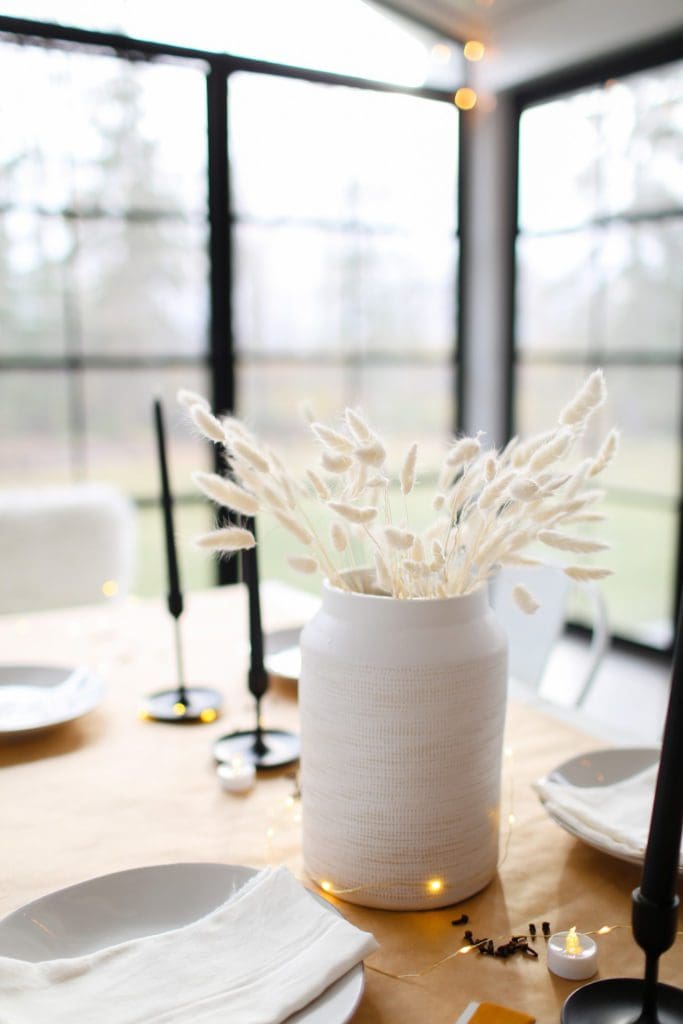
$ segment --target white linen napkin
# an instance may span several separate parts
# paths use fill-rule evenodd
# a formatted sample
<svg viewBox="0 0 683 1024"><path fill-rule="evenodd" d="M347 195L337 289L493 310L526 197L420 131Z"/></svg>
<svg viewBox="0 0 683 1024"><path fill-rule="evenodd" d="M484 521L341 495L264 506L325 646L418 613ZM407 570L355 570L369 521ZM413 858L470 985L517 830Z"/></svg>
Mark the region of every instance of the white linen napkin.
<svg viewBox="0 0 683 1024"><path fill-rule="evenodd" d="M32 963L0 956L0 1024L73 1024L77 1021L108 1024L278 1024L310 1002L377 947L376 940L319 903L284 867L261 871L219 908L197 921L176 930L129 941L80 957Z"/></svg>
<svg viewBox="0 0 683 1024"><path fill-rule="evenodd" d="M610 785L591 787L579 787L542 778L533 787L542 799L548 811L592 841L614 852L617 856L642 857L646 847L658 768L656 764L629 778ZM680 862L683 868L683 849Z"/></svg>

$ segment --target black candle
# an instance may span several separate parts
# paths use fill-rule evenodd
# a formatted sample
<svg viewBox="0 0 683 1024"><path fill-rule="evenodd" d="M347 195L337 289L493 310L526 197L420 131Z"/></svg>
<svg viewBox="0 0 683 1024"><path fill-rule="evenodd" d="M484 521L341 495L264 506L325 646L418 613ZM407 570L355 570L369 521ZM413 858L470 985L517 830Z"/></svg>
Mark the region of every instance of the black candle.
<svg viewBox="0 0 683 1024"><path fill-rule="evenodd" d="M682 601L679 614L670 693L648 841L640 890L644 898L658 907L668 907L674 901L679 861L683 816L683 604Z"/></svg>
<svg viewBox="0 0 683 1024"><path fill-rule="evenodd" d="M167 465L164 426L161 402L157 397L154 401L154 413L158 451L161 485L161 495L165 532L168 578L168 607L171 614L176 619L181 615L183 608L183 600L180 584L174 534L173 517L173 501L170 488Z"/></svg>
<svg viewBox="0 0 683 1024"><path fill-rule="evenodd" d="M257 547L242 550L242 571L243 581L248 591L249 619L249 630L251 653L249 677L249 689L256 698L260 700L267 688L267 677L264 665L264 652L259 590L259 581L257 557ZM249 519L244 522L245 527L255 533L255 523L253 519Z"/></svg>

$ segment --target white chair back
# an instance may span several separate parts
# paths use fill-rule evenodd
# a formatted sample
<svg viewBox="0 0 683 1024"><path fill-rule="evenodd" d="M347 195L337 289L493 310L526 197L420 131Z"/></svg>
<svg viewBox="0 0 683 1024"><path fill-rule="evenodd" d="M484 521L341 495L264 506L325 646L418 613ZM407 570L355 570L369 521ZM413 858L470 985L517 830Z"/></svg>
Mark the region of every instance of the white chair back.
<svg viewBox="0 0 683 1024"><path fill-rule="evenodd" d="M120 491L106 484L84 483L63 487L0 491L0 613L17 613L101 602L127 593L130 588L134 566L134 505Z"/></svg>
<svg viewBox="0 0 683 1024"><path fill-rule="evenodd" d="M489 585L491 605L508 634L510 678L532 691L539 691L550 655L564 628L570 594L576 584L557 567L549 566L503 568L492 578ZM574 694L573 703L579 706L586 697L609 643L607 612L600 588L595 583L581 587L590 599L592 615L592 631L591 646L584 673ZM513 588L518 582L527 587L541 606L531 615L522 611L513 600Z"/></svg>

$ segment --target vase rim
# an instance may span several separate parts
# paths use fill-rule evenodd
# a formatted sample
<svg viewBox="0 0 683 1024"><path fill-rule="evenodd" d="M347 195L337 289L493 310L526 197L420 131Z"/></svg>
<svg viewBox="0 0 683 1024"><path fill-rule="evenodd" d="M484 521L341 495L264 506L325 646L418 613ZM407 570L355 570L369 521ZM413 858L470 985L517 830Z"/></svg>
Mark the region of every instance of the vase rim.
<svg viewBox="0 0 683 1024"><path fill-rule="evenodd" d="M368 593L357 590L347 590L332 583L326 577L323 581L323 606L334 607L339 613L358 614L404 619L408 622L434 621L442 616L463 621L476 617L489 608L488 588L485 582L469 593L431 598L398 598L384 593ZM370 569L345 570L339 575L370 574Z"/></svg>

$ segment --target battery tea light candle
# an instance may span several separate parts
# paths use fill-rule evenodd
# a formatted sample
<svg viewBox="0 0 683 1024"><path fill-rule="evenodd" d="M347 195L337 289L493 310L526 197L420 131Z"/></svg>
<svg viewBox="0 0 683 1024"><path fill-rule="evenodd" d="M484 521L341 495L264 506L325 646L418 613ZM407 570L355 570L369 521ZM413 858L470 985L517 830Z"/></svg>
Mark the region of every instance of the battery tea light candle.
<svg viewBox="0 0 683 1024"><path fill-rule="evenodd" d="M577 928L573 927L568 931L560 932L553 935L549 938L547 949L547 966L550 971L560 977L571 980L584 980L590 978L596 973L598 968L597 957L597 944L587 935L575 932Z"/></svg>

